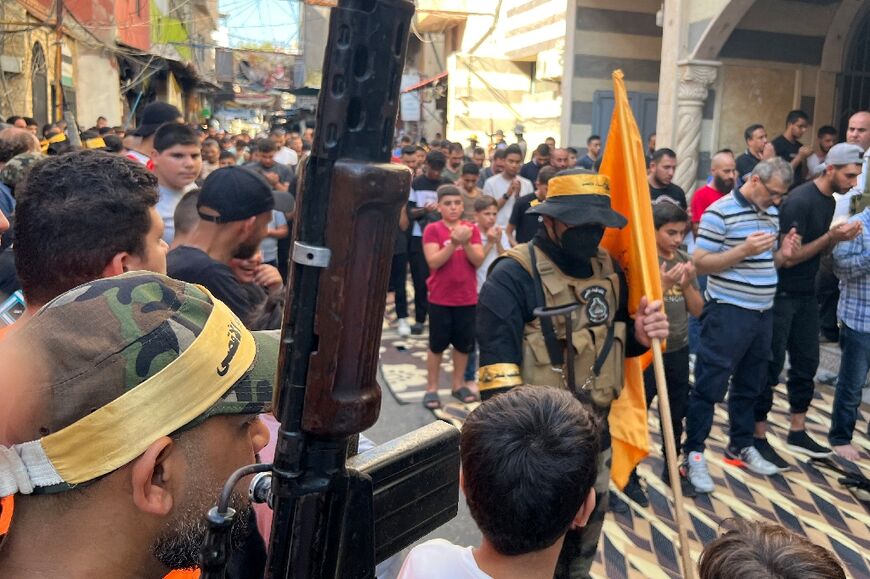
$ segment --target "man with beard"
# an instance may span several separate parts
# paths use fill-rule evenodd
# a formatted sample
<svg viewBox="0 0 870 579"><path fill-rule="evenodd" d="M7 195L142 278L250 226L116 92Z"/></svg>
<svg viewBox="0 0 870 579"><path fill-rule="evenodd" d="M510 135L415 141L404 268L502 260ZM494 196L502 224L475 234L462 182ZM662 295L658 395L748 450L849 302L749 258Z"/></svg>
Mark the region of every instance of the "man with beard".
<svg viewBox="0 0 870 579"><path fill-rule="evenodd" d="M522 383L568 389L564 367L566 325L562 317L553 319L535 318L535 308L579 302L580 308L573 314L574 322L571 340L574 352L576 397L590 401L601 415L602 441L595 487L597 504L585 527L567 533L556 570L556 578L588 577L607 509L611 451L606 417L611 404L622 389L622 369L624 356L638 356L648 349L652 338L667 338L669 326L660 301L650 303L642 298L634 321L628 316L628 289L623 271L599 245L606 227L625 227L626 219L611 209L609 177L580 169L569 169L549 179L547 199L527 211L542 216L542 224L532 241L515 247L494 263L478 297L476 331L480 352L479 389L483 401ZM597 370L590 370L590 361L596 361Z"/></svg>
<svg viewBox="0 0 870 579"><path fill-rule="evenodd" d="M200 221L186 244L173 249L167 256L167 271L170 276L187 282L201 284L226 304L241 320L248 320L254 305L229 267L230 260L237 255L252 255L266 235L273 209L284 211L290 210L291 196L285 192L273 192L268 182L259 174L240 167L225 167L215 171L206 179L199 196L197 207Z"/></svg>
<svg viewBox="0 0 870 579"><path fill-rule="evenodd" d="M268 432L258 417L271 403L278 352L277 333L250 333L225 305L201 288L157 274L140 271L89 282L46 304L25 327L0 345L0 364L13 370L0 375L0 424L4 425L0 446L0 497L15 496L15 520L0 549L0 576L21 578L72 577L160 578L170 570L195 567L206 532L204 515L215 502L226 479L239 467L256 462L256 455L268 442ZM252 510L241 482L231 496L230 504L236 511L230 543L239 546Z"/></svg>
<svg viewBox="0 0 870 579"><path fill-rule="evenodd" d="M814 441L806 432L806 415L814 395L814 379L819 363L819 311L815 291L815 283L822 255L831 251L841 242L854 240L861 232L861 223L854 221L831 226L836 204L833 193L844 193L854 187L861 172L863 151L857 145L843 143L832 146L827 155L824 172L814 179L792 189L779 212L780 232L794 227L801 236L801 245L795 255L780 269L773 309L772 359L767 364L767 388L762 389L755 407L755 426L754 445L765 459L784 471L790 468L789 463L779 456L766 439L767 415L773 405L773 390L779 382L787 350L789 366L786 384L790 409L790 425L786 440L786 448L793 453L819 458L830 455L831 450Z"/></svg>
<svg viewBox="0 0 870 579"><path fill-rule="evenodd" d="M711 170L712 182L706 184L694 192L691 202L691 210L692 232L696 237L698 232L698 225L705 210L716 201L733 190L735 184L736 174L735 158L731 152L720 151L711 158Z"/></svg>
<svg viewBox="0 0 870 579"><path fill-rule="evenodd" d="M685 211L689 210L685 193L679 185L672 183L677 163L676 153L672 150L667 148L655 150L648 168L648 180L651 198L653 202L662 196L667 196L679 205Z"/></svg>

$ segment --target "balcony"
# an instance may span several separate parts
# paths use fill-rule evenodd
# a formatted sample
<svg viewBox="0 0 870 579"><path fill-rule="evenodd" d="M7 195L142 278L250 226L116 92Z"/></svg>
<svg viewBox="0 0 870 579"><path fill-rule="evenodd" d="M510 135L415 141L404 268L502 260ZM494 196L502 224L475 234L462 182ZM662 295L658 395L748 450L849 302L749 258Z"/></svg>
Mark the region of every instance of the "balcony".
<svg viewBox="0 0 870 579"><path fill-rule="evenodd" d="M418 32L438 33L463 23L470 16L494 16L498 5L497 0L416 0L416 28Z"/></svg>

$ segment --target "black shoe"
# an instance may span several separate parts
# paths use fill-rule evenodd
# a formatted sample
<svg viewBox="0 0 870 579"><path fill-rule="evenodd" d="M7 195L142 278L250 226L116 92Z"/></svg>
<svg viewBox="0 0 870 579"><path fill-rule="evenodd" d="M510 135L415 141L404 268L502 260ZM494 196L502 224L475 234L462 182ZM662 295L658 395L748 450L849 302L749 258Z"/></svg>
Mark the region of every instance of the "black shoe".
<svg viewBox="0 0 870 579"><path fill-rule="evenodd" d="M631 500L642 507L646 507L650 504L648 498L640 483L640 480L635 470L630 476L628 482L622 492Z"/></svg>
<svg viewBox="0 0 870 579"><path fill-rule="evenodd" d="M822 458L830 456L832 453L831 449L823 446L814 441L804 429L800 431L789 431L787 438L787 448L793 452L809 456L815 458Z"/></svg>
<svg viewBox="0 0 870 579"><path fill-rule="evenodd" d="M412 325L411 326L411 334L414 335L420 335L423 333L424 329L424 324L422 323L416 323Z"/></svg>
<svg viewBox="0 0 870 579"><path fill-rule="evenodd" d="M686 498L693 498L697 496L696 490L689 481L685 474L684 469L678 469L682 494ZM670 481L669 472L666 464L660 478L670 488Z"/></svg>
<svg viewBox="0 0 870 579"><path fill-rule="evenodd" d="M778 468L780 472L791 470L791 465L780 456L772 447L766 438L753 438L753 445L765 460L771 463Z"/></svg>

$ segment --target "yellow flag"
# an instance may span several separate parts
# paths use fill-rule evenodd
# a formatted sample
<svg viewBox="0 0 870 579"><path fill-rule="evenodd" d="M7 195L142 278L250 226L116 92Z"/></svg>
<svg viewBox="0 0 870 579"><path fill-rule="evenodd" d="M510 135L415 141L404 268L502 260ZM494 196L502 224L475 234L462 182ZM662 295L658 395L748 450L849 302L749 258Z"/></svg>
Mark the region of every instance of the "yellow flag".
<svg viewBox="0 0 870 579"><path fill-rule="evenodd" d="M630 314L635 314L642 296L646 296L650 301L663 299L657 254L651 200L647 178L644 145L631 109L624 84L622 70L615 70L612 75L614 83L614 108L600 172L609 176L613 209L629 221L623 229L607 229L601 244L624 269L629 289L628 302ZM620 489L624 487L631 472L648 453L649 449L643 370L650 363L651 355L625 360L625 384L621 396L612 404L609 417L613 454L611 478Z"/></svg>

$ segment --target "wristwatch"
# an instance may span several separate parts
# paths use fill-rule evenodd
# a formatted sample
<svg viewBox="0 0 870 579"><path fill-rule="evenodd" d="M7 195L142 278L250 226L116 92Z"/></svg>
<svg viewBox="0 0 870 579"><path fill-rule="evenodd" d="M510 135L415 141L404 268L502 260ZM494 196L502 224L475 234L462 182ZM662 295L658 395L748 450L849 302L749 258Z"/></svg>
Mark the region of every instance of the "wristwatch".
<svg viewBox="0 0 870 579"><path fill-rule="evenodd" d="M506 193L501 197L506 200L510 198L510 193Z"/></svg>

